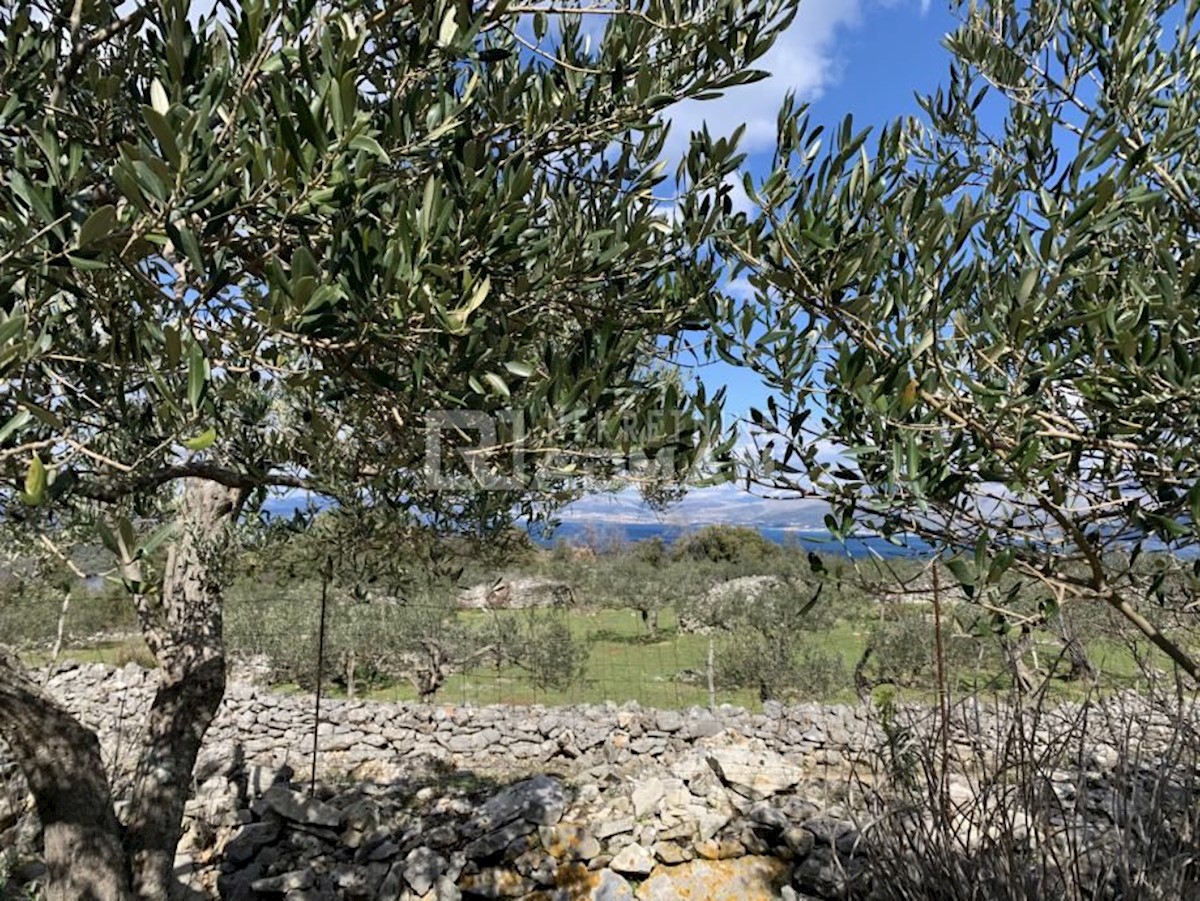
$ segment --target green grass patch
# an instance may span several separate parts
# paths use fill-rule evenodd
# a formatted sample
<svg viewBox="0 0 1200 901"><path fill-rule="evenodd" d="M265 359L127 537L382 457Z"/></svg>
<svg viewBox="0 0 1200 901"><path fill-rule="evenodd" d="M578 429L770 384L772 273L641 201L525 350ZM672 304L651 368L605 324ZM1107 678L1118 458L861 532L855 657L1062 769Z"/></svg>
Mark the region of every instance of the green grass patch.
<svg viewBox="0 0 1200 901"><path fill-rule="evenodd" d="M70 661L81 664L99 663L112 667L121 667L132 661L148 668L156 666L156 662L148 647L140 637L131 636L124 639L101 642L95 644L63 648L59 656L59 662ZM25 665L32 668L47 666L51 661L51 650L39 648L23 651L18 655Z"/></svg>
<svg viewBox="0 0 1200 901"><path fill-rule="evenodd" d="M482 667L451 677L434 698L436 703L473 704L537 704L554 705L636 701L644 707L684 708L709 704L706 671L710 637L678 632L674 611L662 610L656 635L648 635L637 611L604 609L595 611L576 611L565 614L573 638L585 641L590 651L584 677L564 690L540 689L532 684L524 671L514 667ZM865 644L865 632L856 624L839 622L834 628L818 637L823 648L841 655L849 672ZM717 689L717 702L758 709L762 706L756 693L748 689ZM363 696L387 700L416 700L416 693L408 684L398 683L366 692ZM852 701L855 696L849 684L830 701ZM484 613L469 613L466 618L488 616ZM717 635L712 640L719 643L723 636Z"/></svg>
<svg viewBox="0 0 1200 901"><path fill-rule="evenodd" d="M572 637L586 646L588 653L585 674L566 689L539 688L525 671L515 666L482 666L449 678L433 699L438 704L534 704L553 705L639 702L644 707L680 709L708 704L707 668L710 640L717 648L726 638L721 632L712 636L680 633L673 609L662 609L656 633L649 634L638 611L608 608L575 610L562 613ZM815 698L806 693L802 683L785 700L813 699L831 703L854 703L859 699L852 679L854 669L878 620L869 613L834 622L821 631L808 632L808 640L823 652L841 657L845 673L843 681ZM1100 675L1100 688L1107 692L1142 687L1145 678L1129 646L1115 639L1096 638L1087 643L1089 659ZM952 696L959 697L970 693L1006 695L1011 689L1011 676L991 652L979 666L950 667L946 675ZM60 659L122 667L131 660L151 667L154 660L140 638L63 649ZM417 700L416 692L408 682L397 681L384 685L360 685L359 697L395 701ZM931 702L937 699L929 648L929 666L916 684L896 687L896 696L902 700ZM1086 683L1051 679L1045 690L1055 701L1078 700L1094 689ZM717 688L716 701L754 709L762 708L757 690ZM33 650L21 654L25 663L33 668L49 663L49 651ZM333 680L333 665L327 663L326 692L332 697L345 695ZM478 624L495 612L469 611L461 615L466 624ZM293 684L281 684L275 688L285 692L302 690ZM1162 656L1149 655L1152 663L1168 668ZM1041 645L1051 644L1049 633L1037 636ZM522 615L517 610L502 615Z"/></svg>

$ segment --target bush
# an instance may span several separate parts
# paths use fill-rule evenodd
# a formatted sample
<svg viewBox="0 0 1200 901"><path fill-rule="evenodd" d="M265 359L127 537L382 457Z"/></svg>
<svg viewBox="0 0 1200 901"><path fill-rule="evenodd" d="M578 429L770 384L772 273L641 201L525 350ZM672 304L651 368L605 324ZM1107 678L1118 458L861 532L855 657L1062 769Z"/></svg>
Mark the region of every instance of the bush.
<svg viewBox="0 0 1200 901"><path fill-rule="evenodd" d="M1195 898L1199 877L1200 809L1193 800L1200 789L1200 735L1191 700L1172 696L1173 686L1161 691L1058 708L1047 707L1044 694L1032 700L1016 696L993 710L971 701L952 709L946 724L935 713L922 720L889 704L880 712L886 738L860 784L864 799L862 853L847 869L859 872L858 886L848 895L880 901L969 898L984 901ZM956 737L946 742L943 729Z"/></svg>
<svg viewBox="0 0 1200 901"><path fill-rule="evenodd" d="M468 643L448 592L423 592L404 599L388 598L361 599L332 589L327 611L324 662L330 680L344 685L359 678L368 685L409 677L416 656L425 656L424 642L435 642L453 659L464 655L462 645ZM246 657L262 655L270 661L275 681L292 682L306 689L314 687L317 677L320 621L320 585L308 583L255 599L244 588L229 597L226 616L226 638L230 654Z"/></svg>
<svg viewBox="0 0 1200 901"><path fill-rule="evenodd" d="M659 535L651 538L634 543L631 550L631 556L636 560L656 567L663 566L669 561L670 554L667 545Z"/></svg>
<svg viewBox="0 0 1200 901"><path fill-rule="evenodd" d="M347 688L371 689L409 680L423 698L432 696L452 675L495 662L507 661L526 670L539 688L564 688L582 674L588 650L573 639L561 614L535 611L494 611L487 619L467 621L458 612L449 586L412 591L404 598L357 598L345 592L332 592L327 615L324 666L327 682ZM273 681L293 683L307 690L315 686L318 668L319 610L320 586L311 583L256 600L244 587L230 598L226 618L227 644L231 655L246 658L262 655L270 662Z"/></svg>
<svg viewBox="0 0 1200 901"><path fill-rule="evenodd" d="M897 609L880 611L885 616L873 624L862 656L857 664L855 676L860 691L879 685L932 688L935 684L936 629L932 614L924 605L898 606ZM981 671L985 656L995 665L998 648L993 638L982 633L977 629L965 629L958 617L969 619L974 608L967 608L943 615L943 641L944 663L948 677ZM979 623L968 622L969 626L978 627Z"/></svg>
<svg viewBox="0 0 1200 901"><path fill-rule="evenodd" d="M781 547L763 536L757 529L742 526L722 525L713 525L704 527L681 538L675 546L673 556L678 560L702 561L719 564L736 564L753 567L780 556L784 552Z"/></svg>
<svg viewBox="0 0 1200 901"><path fill-rule="evenodd" d="M516 630L507 630L505 655L527 671L533 684L542 690L567 688L583 676L588 656L588 647L573 638L563 614L529 611Z"/></svg>
<svg viewBox="0 0 1200 901"><path fill-rule="evenodd" d="M838 612L826 596L827 586L817 581L773 576L751 576L719 583L679 603L680 619L692 624L693 629L698 631L750 629L766 632L782 630L815 632L828 630L837 622Z"/></svg>
<svg viewBox="0 0 1200 901"><path fill-rule="evenodd" d="M734 632L719 643L715 656L716 683L723 688L749 688L757 690L761 701L779 698L784 692L797 688L800 682L800 670L797 658L798 640L795 634L783 630L771 633L744 627Z"/></svg>
<svg viewBox="0 0 1200 901"><path fill-rule="evenodd" d="M816 638L785 629L766 631L745 627L734 632L719 644L715 657L715 670L718 684L726 688L750 688L758 691L761 701L795 696L811 699L824 699L845 691L850 686L844 660L840 655L823 649Z"/></svg>
<svg viewBox="0 0 1200 901"><path fill-rule="evenodd" d="M826 650L816 636L805 636L800 645L799 654L799 663L800 679L795 691L799 696L812 700L823 700L847 694L851 687L851 679L844 657L839 653Z"/></svg>
<svg viewBox="0 0 1200 901"><path fill-rule="evenodd" d="M789 631L764 632L752 629L741 629L723 641L716 652L715 667L718 684L729 689L755 689L762 701L791 697L815 699L829 698L847 690L850 685L845 662L841 655L823 649L814 638Z"/></svg>
<svg viewBox="0 0 1200 901"><path fill-rule="evenodd" d="M21 576L12 576L0 583L0 635L4 635L7 642L17 647L44 646L55 640L64 597L69 592L71 597L64 625L64 637L68 643L89 638L99 633L135 629L136 621L130 596L118 582L106 581L96 589L76 579L58 574L29 573Z"/></svg>

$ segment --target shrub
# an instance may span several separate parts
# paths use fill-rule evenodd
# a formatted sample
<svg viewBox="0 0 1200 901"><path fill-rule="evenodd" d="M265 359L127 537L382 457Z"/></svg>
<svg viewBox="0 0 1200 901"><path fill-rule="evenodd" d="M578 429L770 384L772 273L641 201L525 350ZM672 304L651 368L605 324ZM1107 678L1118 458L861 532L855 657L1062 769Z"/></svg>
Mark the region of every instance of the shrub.
<svg viewBox="0 0 1200 901"><path fill-rule="evenodd" d="M332 592L327 615L324 662L327 681L348 688L371 688L409 680L423 697L431 697L450 676L495 661L507 661L528 671L539 688L563 688L581 675L588 650L571 637L561 613L531 611L495 612L484 620L467 621L459 613L448 585L411 591L404 598L357 598L345 592ZM261 655L270 662L273 681L294 683L307 690L315 686L318 666L319 612L320 587L312 583L257 599L244 589L231 596L225 620L229 653L243 658Z"/></svg>
<svg viewBox="0 0 1200 901"><path fill-rule="evenodd" d="M757 690L761 701L793 696L814 699L828 698L847 689L850 684L842 655L823 649L814 637L784 629L769 631L743 627L722 640L717 649L715 667L718 684L726 688L748 688Z"/></svg>
<svg viewBox="0 0 1200 901"><path fill-rule="evenodd" d="M505 656L527 671L533 684L542 690L567 688L583 676L588 656L587 646L573 638L563 614L528 611L516 629L507 629Z"/></svg>
<svg viewBox="0 0 1200 901"><path fill-rule="evenodd" d="M97 589L60 572L33 572L11 576L0 583L0 632L8 642L18 647L43 646L55 640L64 597L69 591L70 600L64 625L64 637L69 641L88 638L100 632L135 628L136 622L124 588L117 583L105 582Z"/></svg>
<svg viewBox="0 0 1200 901"><path fill-rule="evenodd" d="M1017 696L993 709L972 701L953 707L948 724L934 712L923 719L890 704L881 709L881 724L888 739L875 750L873 765L859 784L863 794L863 843L858 890L849 895L880 901L975 899L982 901L1040 901L1044 899L1178 899L1195 897L1200 873L1200 809L1192 801L1200 787L1200 741L1192 702L1167 690L1052 709L1041 693L1033 699Z"/></svg>
<svg viewBox="0 0 1200 901"><path fill-rule="evenodd" d="M722 525L710 525L702 528L685 536L678 541L674 550L674 558L722 564L737 564L753 566L781 555L783 551L778 545L766 538L756 529L742 526Z"/></svg>
<svg viewBox="0 0 1200 901"><path fill-rule="evenodd" d="M893 610L881 609L881 617L873 624L863 653L856 667L855 677L860 691L879 685L888 684L903 687L934 687L935 680L936 629L932 614L924 605L898 605ZM998 652L994 639L986 634L964 628L958 617L960 610L943 616L943 659L948 678L961 674L978 672L985 657L992 659Z"/></svg>
<svg viewBox="0 0 1200 901"><path fill-rule="evenodd" d="M663 566L668 562L670 555L667 545L659 535L634 543L631 550L631 555L635 560L655 566Z"/></svg>

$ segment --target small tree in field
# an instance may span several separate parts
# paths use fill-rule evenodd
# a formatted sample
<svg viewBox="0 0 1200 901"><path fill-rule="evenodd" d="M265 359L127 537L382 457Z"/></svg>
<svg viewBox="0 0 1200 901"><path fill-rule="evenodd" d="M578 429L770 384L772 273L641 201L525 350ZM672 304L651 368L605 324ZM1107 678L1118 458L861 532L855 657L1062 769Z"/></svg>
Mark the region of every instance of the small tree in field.
<svg viewBox="0 0 1200 901"><path fill-rule="evenodd" d="M727 247L745 268L758 296L740 312L730 311L719 350L761 372L775 392L769 406L754 414L765 444L760 476L779 488L832 498L831 530L842 535L861 525L920 536L944 551L962 587L991 611L998 626L1038 626L1062 606L1097 602L1111 606L1187 675L1199 677L1195 648L1172 627L1190 621L1195 596L1191 564L1169 556L1150 568L1137 563L1144 549L1193 549L1200 537L1199 341L1200 330L1200 5L1194 2L1064 0L1025 2L956 2L963 21L946 42L954 57L949 84L920 102L926 117L883 130L873 152L848 120L823 150L820 133L792 103L781 112L775 171L747 188L762 215L732 222ZM1017 612L1007 591L1039 593L1040 609Z"/></svg>
<svg viewBox="0 0 1200 901"><path fill-rule="evenodd" d="M400 681L410 682L421 700L431 700L451 676L492 663L508 663L528 670L539 686L565 687L580 674L586 649L560 627L560 621L533 613L519 619L506 616L468 622L459 615L457 581L465 558L496 550L459 535L438 537L427 524L410 523L385 510L341 507L322 512L309 523L268 520L265 528L251 528L253 549L242 552L226 601L226 643L232 658L266 657L274 679L314 688L319 668L353 696L357 688ZM318 596L326 599L324 658L318 661L320 622ZM514 536L512 552L523 555L526 544Z"/></svg>
<svg viewBox="0 0 1200 901"><path fill-rule="evenodd" d="M708 627L724 632L715 646L715 668L717 680L727 686L754 689L762 701L777 699L789 694L801 693L808 697L825 698L848 685L843 658L821 646L819 635L834 626L835 618L829 605L822 603L824 582L813 584L787 578L753 592L729 591L693 614Z"/></svg>
<svg viewBox="0 0 1200 901"><path fill-rule="evenodd" d="M0 734L22 767L44 825L49 899L164 899L176 893L172 864L194 759L223 694L222 598L231 524L273 489L298 489L428 522L495 525L571 470L570 451L606 447L597 466L624 455L654 458L671 477L683 474L716 422L709 397L684 397L656 360L697 318L716 281L716 264L698 251L716 217L662 215L661 111L679 99L704 97L756 78L750 69L794 11L789 0L647 3L594 11L603 31L593 43L571 9L508 11L508 3L218 0L215 11L191 18L183 0L144 0L128 5L25 0L0 7L0 518L13 539L97 534L114 553L161 673L124 822L118 825L94 734L39 688L12 654L0 652ZM710 192L738 162L729 144L707 144L715 159L692 153L679 184L682 195ZM148 537L132 525L154 515L169 518L168 530ZM498 479L497 447L518 458L513 478ZM150 549L170 545L161 572L148 566Z"/></svg>

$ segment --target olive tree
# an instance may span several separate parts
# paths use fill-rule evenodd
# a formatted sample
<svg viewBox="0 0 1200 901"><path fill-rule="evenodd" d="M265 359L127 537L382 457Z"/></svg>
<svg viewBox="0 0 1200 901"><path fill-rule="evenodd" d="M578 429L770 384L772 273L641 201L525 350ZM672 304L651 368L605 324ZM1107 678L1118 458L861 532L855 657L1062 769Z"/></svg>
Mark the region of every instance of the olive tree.
<svg viewBox="0 0 1200 901"><path fill-rule="evenodd" d="M996 626L1037 627L1064 604L1109 604L1187 675L1198 677L1195 651L1178 629L1194 599L1191 566L1166 553L1150 568L1137 563L1142 551L1194 549L1200 536L1200 393L1200 253L1200 37L1200 4L1153 0L985 0L954 4L962 21L945 42L954 55L948 84L919 102L924 115L895 122L873 139L848 121L827 136L791 101L781 110L774 171L745 183L758 213L730 221L722 239L755 289L752 301L726 310L718 352L761 373L772 390L771 401L753 415L762 441L757 477L788 491L828 497L835 506L827 524L838 535L866 525L887 535L916 534L943 552L963 588L996 617ZM1041 609L1017 613L1007 590L1040 593Z"/></svg>
<svg viewBox="0 0 1200 901"><path fill-rule="evenodd" d="M682 476L716 424L713 397L681 395L656 361L698 317L716 282L717 264L700 250L717 214L668 216L665 201L710 191L739 161L731 144L703 141L671 184L659 161L665 135L662 112L679 99L708 97L758 77L750 68L793 14L789 0L648 0L615 8L434 0L224 0L197 17L183 0L144 0L130 4L21 0L0 8L0 515L7 536L62 542L88 529L112 549L161 673L123 822L118 824L94 733L33 682L12 653L0 653L0 733L26 776L43 823L50 899L160 899L174 895L172 861L194 759L223 694L222 595L230 526L274 489L302 491L429 521L494 523L571 472L570 451L597 448ZM134 524L166 515L169 530L145 535ZM169 545L161 571L149 566L148 550ZM429 421L444 453L427 461ZM513 458L505 476L498 448Z"/></svg>

